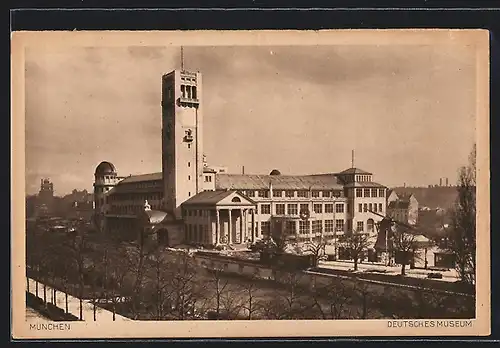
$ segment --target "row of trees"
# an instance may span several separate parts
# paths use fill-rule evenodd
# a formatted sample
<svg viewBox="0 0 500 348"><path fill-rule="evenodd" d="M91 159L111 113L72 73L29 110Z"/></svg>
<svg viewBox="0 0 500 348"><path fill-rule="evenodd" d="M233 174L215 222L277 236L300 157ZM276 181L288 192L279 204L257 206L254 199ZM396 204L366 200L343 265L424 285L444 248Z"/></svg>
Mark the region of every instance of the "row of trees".
<svg viewBox="0 0 500 348"><path fill-rule="evenodd" d="M94 304L94 317L99 305L133 319L166 320L179 320L207 318L212 319L331 319L396 317L410 317L415 308L407 308L412 302L396 307L390 304L390 299L401 302L405 292L390 291L379 286L375 289L365 282L335 279L326 284L309 284L304 287L304 280L299 273L276 270L273 280L263 280L259 276L235 279L227 275L223 268L216 265L199 266L190 254L182 252L166 252L159 249L146 238L135 244L117 244L112 241L95 241L83 232L71 236L41 235L35 233L28 236L28 263L31 267L31 276L60 290L83 299L90 299ZM438 302L451 300L439 295L428 311L435 317L442 315L442 311L430 309L439 308ZM419 293L412 296L418 304ZM458 307L451 304L445 312Z"/></svg>

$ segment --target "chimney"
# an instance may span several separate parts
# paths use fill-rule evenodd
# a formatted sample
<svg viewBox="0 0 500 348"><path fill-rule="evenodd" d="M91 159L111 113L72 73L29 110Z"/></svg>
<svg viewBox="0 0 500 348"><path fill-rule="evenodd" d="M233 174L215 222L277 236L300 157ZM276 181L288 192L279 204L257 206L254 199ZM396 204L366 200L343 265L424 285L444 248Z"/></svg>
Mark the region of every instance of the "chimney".
<svg viewBox="0 0 500 348"><path fill-rule="evenodd" d="M439 181L439 186L442 186L442 178L440 178Z"/></svg>
<svg viewBox="0 0 500 348"><path fill-rule="evenodd" d="M244 176L245 172L245 166L242 166L242 173Z"/></svg>
<svg viewBox="0 0 500 348"><path fill-rule="evenodd" d="M405 184L404 182L403 187L406 187L406 183Z"/></svg>

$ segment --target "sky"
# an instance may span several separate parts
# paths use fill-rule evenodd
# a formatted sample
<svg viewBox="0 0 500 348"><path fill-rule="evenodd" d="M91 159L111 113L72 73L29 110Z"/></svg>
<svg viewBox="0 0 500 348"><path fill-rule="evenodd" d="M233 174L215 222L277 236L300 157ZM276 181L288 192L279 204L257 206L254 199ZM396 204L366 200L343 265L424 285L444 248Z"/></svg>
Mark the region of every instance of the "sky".
<svg viewBox="0 0 500 348"><path fill-rule="evenodd" d="M373 180L388 186L425 186L439 183L439 179L448 177L451 183L456 181L458 167L465 165L475 139L476 88L475 50L458 42L444 45L382 45L248 46L184 47L184 68L203 74L204 151L210 164L228 167L230 172L239 173L245 165L245 173L267 174L276 167L283 174L306 174L336 172L351 167L351 151L355 149L355 166L373 173ZM111 161L121 176L161 171L161 75L180 67L180 49L176 47L137 46L131 47L52 47L48 45L42 48L27 47L25 56L26 160L26 194L38 193L41 178L51 178L58 196L76 189L92 190L95 167L102 161Z"/></svg>

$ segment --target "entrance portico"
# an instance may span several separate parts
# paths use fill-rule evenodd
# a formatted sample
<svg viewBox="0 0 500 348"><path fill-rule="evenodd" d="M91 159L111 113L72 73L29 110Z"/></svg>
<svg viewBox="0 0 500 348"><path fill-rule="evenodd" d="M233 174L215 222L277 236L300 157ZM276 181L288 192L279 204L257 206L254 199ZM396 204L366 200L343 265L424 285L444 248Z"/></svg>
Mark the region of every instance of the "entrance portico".
<svg viewBox="0 0 500 348"><path fill-rule="evenodd" d="M185 242L192 244L210 245L214 246L222 244L244 244L255 241L255 203L237 191L203 191L182 204L183 218L185 225Z"/></svg>

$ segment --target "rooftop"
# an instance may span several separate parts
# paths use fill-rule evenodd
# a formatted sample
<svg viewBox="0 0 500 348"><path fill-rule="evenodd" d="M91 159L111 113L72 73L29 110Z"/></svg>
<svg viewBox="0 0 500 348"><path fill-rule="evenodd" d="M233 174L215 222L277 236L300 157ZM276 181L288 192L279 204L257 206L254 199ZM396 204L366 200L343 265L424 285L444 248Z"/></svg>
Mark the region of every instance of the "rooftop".
<svg viewBox="0 0 500 348"><path fill-rule="evenodd" d="M262 189L269 189L270 185L272 184L273 189L294 190L301 190L318 189L323 190L338 189L342 189L343 187L336 176L332 174L316 175L304 175L300 176L296 175L263 175L231 174L217 174L215 183L216 189L240 190L245 189L253 189L257 190Z"/></svg>
<svg viewBox="0 0 500 348"><path fill-rule="evenodd" d="M340 174L357 174L372 175L372 173L365 171L359 168L349 168L339 173Z"/></svg>

